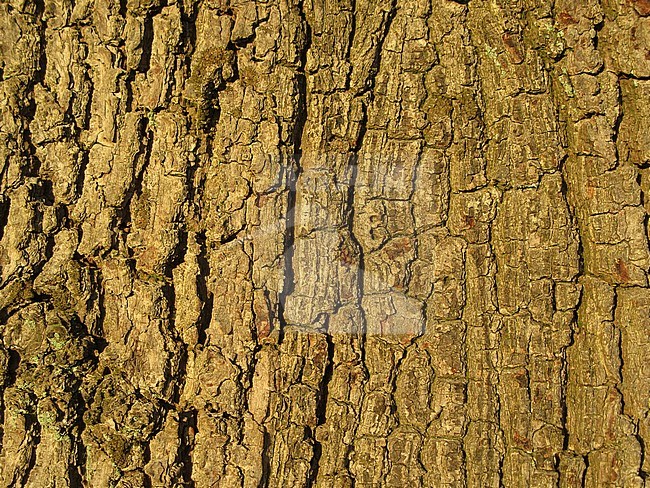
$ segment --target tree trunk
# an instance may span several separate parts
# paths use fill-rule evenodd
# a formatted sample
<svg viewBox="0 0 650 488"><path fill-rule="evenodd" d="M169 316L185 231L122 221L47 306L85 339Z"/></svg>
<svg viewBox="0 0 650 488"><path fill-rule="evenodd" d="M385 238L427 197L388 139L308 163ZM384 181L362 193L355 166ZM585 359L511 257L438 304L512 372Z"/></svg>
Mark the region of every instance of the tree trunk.
<svg viewBox="0 0 650 488"><path fill-rule="evenodd" d="M650 464L650 314L648 223L650 176L650 6L649 0L472 0L467 3L439 0L4 0L0 1L0 179L1 487L359 487L644 487Z"/></svg>

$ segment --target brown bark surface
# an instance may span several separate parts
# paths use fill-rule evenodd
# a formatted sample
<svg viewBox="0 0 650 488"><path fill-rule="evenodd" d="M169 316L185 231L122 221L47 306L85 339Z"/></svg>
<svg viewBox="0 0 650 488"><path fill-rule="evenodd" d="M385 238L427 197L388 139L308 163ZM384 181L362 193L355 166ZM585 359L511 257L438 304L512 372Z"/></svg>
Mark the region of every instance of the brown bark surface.
<svg viewBox="0 0 650 488"><path fill-rule="evenodd" d="M1 0L0 11L0 487L286 487L359 488L392 487L643 487L650 468L650 261L648 228L650 177L650 8L649 0L103 0Z"/></svg>

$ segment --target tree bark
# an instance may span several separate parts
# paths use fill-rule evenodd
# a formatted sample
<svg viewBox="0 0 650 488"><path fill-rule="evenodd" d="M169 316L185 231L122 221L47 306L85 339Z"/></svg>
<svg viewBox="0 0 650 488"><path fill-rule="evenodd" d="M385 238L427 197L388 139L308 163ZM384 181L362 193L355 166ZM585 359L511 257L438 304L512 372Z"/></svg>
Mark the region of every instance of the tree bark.
<svg viewBox="0 0 650 488"><path fill-rule="evenodd" d="M384 0L1 0L0 5L0 336L0 487L16 487L643 487L650 469L650 306L648 229L650 174L650 1L646 0Z"/></svg>

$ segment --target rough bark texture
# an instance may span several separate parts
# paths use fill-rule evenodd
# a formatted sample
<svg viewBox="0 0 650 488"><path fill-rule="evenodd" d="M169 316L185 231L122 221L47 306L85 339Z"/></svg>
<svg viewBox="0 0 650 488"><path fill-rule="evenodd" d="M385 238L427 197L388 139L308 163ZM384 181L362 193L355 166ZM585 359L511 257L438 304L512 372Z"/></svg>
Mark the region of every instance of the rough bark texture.
<svg viewBox="0 0 650 488"><path fill-rule="evenodd" d="M643 487L650 467L650 309L648 226L650 177L650 8L649 0L275 0L1 0L0 5L0 295L1 487L57 487Z"/></svg>

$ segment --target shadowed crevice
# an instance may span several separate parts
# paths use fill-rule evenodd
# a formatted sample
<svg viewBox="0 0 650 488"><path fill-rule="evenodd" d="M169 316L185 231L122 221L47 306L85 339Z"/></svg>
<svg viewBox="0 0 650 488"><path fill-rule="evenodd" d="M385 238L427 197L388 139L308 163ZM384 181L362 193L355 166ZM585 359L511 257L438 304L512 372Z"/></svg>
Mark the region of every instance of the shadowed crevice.
<svg viewBox="0 0 650 488"><path fill-rule="evenodd" d="M181 466L181 471L180 475L182 479L183 485L190 488L195 486L193 475L192 452L194 448L195 440L195 436L198 430L197 421L197 410L190 410L179 414L179 434L180 443L177 455L177 461Z"/></svg>
<svg viewBox="0 0 650 488"><path fill-rule="evenodd" d="M322 446L320 441L316 438L318 427L326 423L326 411L329 398L329 387L333 375L334 361L334 344L330 335L326 333L325 338L327 342L327 361L325 369L318 394L316 406L316 424L314 429L309 432L309 436L312 440L313 444L313 454L310 463L310 474L306 484L306 488L310 488L317 483L320 466L320 461L322 454Z"/></svg>
<svg viewBox="0 0 650 488"><path fill-rule="evenodd" d="M284 329L287 324L284 315L288 296L295 290L295 278L293 264L293 258L295 242L295 214L297 183L301 173L301 159L303 154L302 143L303 135L308 115L308 103L307 82L305 69L307 60L307 54L311 46L311 27L307 21L304 10L304 5L301 1L298 7L304 36L300 53L300 65L297 70L295 79L298 91L296 111L292 137L293 145L293 154L285 163L285 183L288 190L283 251L284 261L284 283L278 301L279 343L283 340Z"/></svg>

